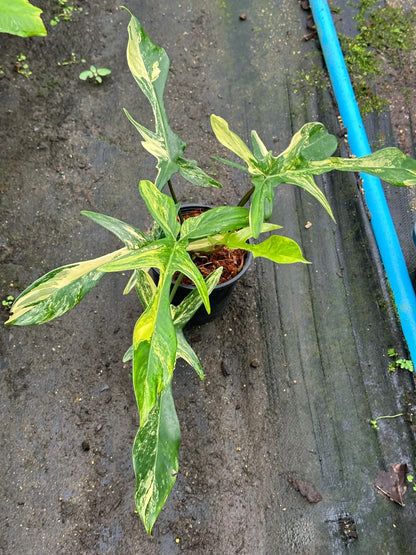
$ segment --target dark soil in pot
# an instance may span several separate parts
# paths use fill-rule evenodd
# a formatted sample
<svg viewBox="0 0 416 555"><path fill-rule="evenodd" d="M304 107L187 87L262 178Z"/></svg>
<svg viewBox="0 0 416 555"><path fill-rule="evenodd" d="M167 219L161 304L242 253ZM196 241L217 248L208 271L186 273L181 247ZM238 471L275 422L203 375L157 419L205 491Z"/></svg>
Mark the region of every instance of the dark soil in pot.
<svg viewBox="0 0 416 555"><path fill-rule="evenodd" d="M216 318L224 311L235 284L241 279L248 269L253 259L253 254L242 249L231 250L226 247L218 248L213 247L212 253L205 253L195 254L193 257L194 262L205 278L217 268L224 267L220 281L210 295L211 312L208 314L204 306L201 306L189 322L188 325L200 325L209 322ZM184 276L176 291L175 295L173 299L173 304L178 305L195 287L189 278ZM184 219L196 216L207 210L211 209L213 206L190 204L181 206L181 213ZM176 282L172 281L172 288Z"/></svg>

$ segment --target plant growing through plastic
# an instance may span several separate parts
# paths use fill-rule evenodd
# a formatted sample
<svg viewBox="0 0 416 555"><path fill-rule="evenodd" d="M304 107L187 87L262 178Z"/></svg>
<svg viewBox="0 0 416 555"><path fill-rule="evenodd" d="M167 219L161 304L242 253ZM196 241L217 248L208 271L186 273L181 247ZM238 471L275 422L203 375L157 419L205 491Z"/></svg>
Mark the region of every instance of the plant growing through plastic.
<svg viewBox="0 0 416 555"><path fill-rule="evenodd" d="M123 294L135 291L144 309L134 328L132 342L123 360L132 360L133 385L140 417L140 426L133 445L133 462L136 479L135 500L138 512L149 534L176 480L180 432L171 387L176 362L180 357L190 364L203 380L204 374L197 356L184 337L183 328L202 304L210 311L209 294L218 282L222 268L218 269L204 280L192 258L194 252L207 251L218 245L225 245L231 249L244 249L277 263L306 262L297 243L289 238L274 234L256 244L249 244L248 239L278 230L280 226L268 222L273 210L276 188L282 183L292 183L312 194L332 217L331 207L312 177L335 169L343 171L365 171L396 185L416 185L416 162L392 147L360 159L343 159L332 156L337 147L337 139L328 133L322 123L307 123L295 135L286 150L276 157L267 149L256 132L252 132L252 151L230 128L223 118L213 115L211 123L217 139L244 162L245 166L224 160L228 164L236 165L252 176L251 187L236 206L219 206L193 218L183 220L170 178L177 172L194 185L205 187L221 187L219 183L203 171L195 161L184 158L185 144L170 127L163 100L169 67L169 59L165 51L152 43L138 20L131 14L127 57L131 73L152 107L156 129L150 130L134 120L126 110L126 115L141 135L143 147L157 159L157 173L154 183L143 179L139 184L139 192L153 219L151 233L145 233L131 225L106 215L90 212L83 214L116 235L124 245L118 250L96 259L71 264L57 269L41 277L25 290L13 304L7 325L29 325L47 322L69 311L109 272L132 272ZM171 305L171 284L175 272L190 277L196 288L177 306ZM160 271L159 282L155 284L150 274L151 267ZM172 196L162 192L168 184Z"/></svg>

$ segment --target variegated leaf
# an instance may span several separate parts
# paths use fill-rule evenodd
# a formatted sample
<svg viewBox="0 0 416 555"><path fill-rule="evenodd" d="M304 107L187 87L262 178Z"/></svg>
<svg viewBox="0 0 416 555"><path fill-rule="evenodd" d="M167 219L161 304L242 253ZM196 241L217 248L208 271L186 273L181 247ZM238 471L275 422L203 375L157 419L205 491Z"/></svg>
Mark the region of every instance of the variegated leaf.
<svg viewBox="0 0 416 555"><path fill-rule="evenodd" d="M145 424L139 429L134 442L132 454L134 471L136 477L135 500L138 512L149 535L157 517L172 489L178 472L178 454L180 442L180 428L172 394L171 382L169 382L164 390L159 394L155 404L149 415Z"/></svg>
<svg viewBox="0 0 416 555"><path fill-rule="evenodd" d="M99 268L104 264L119 257L126 253L128 249L124 248L99 258L69 265L56 269L38 279L21 294L12 306L7 324L22 325L31 325L44 323L62 315L70 310L83 299L86 294L100 281L104 274Z"/></svg>
<svg viewBox="0 0 416 555"><path fill-rule="evenodd" d="M128 249L135 249L146 245L151 239L151 238L138 229L118 219L106 215L88 211L82 211L81 214L89 218L93 221L111 232L119 238L125 245Z"/></svg>

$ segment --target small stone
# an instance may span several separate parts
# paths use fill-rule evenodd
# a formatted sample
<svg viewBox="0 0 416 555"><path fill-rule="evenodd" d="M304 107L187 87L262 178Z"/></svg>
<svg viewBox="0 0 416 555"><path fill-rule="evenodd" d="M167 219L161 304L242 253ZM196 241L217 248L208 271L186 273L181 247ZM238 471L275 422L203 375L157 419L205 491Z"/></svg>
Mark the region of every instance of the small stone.
<svg viewBox="0 0 416 555"><path fill-rule="evenodd" d="M260 363L260 361L256 358L255 358L250 362L250 366L254 368L255 368L259 367Z"/></svg>
<svg viewBox="0 0 416 555"><path fill-rule="evenodd" d="M243 14L240 14L239 18L241 19L239 20L245 21L247 18L246 14L242 13Z"/></svg>
<svg viewBox="0 0 416 555"><path fill-rule="evenodd" d="M221 362L221 370L224 377L226 377L230 375L230 372L228 364L223 360Z"/></svg>

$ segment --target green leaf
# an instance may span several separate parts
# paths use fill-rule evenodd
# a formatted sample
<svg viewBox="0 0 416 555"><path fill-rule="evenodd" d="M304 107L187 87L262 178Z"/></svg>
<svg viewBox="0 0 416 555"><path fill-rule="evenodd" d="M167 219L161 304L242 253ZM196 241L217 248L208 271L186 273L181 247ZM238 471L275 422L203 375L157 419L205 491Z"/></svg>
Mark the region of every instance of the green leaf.
<svg viewBox="0 0 416 555"><path fill-rule="evenodd" d="M137 509L149 535L158 515L170 493L176 480L176 476L179 468L178 455L180 440L180 428L174 404L170 381L158 398L144 426L139 429L134 442L132 455L134 470L136 478L135 499Z"/></svg>
<svg viewBox="0 0 416 555"><path fill-rule="evenodd" d="M268 151L266 147L260 138L255 130L252 130L251 135L252 142L253 146L253 152L257 160L265 157L268 155Z"/></svg>
<svg viewBox="0 0 416 555"><path fill-rule="evenodd" d="M125 295L129 294L131 290L135 287L137 282L137 278L138 270L134 270L123 292L123 295Z"/></svg>
<svg viewBox="0 0 416 555"><path fill-rule="evenodd" d="M157 290L151 301L137 322L133 334L133 382L140 418L140 427L144 426L156 402L158 396L164 389L170 381L175 364L177 345L176 333L173 325L169 301L170 276L162 271Z"/></svg>
<svg viewBox="0 0 416 555"><path fill-rule="evenodd" d="M114 234L124 243L127 248L132 249L138 248L147 244L152 239L138 229L120 220L106 215L88 211L81 211L81 214L89 218Z"/></svg>
<svg viewBox="0 0 416 555"><path fill-rule="evenodd" d="M176 271L183 273L189 277L195 284L208 311L210 310L208 294L204 280L201 274L193 262L187 251L185 242L176 243L170 238L165 238L140 249L130 251L111 262L105 264L99 268L100 271L107 272L133 270L156 267L168 276L172 277Z"/></svg>
<svg viewBox="0 0 416 555"><path fill-rule="evenodd" d="M163 269L168 262L172 249L172 240L169 238L165 238L154 242L142 248L129 251L127 249L123 250L126 254L119 257L114 260L103 265L99 268L101 272L108 272L134 270L153 267Z"/></svg>
<svg viewBox="0 0 416 555"><path fill-rule="evenodd" d="M131 18L128 27L129 38L127 50L127 60L131 73L151 105L155 121L155 133L151 132L135 123L136 127L143 136L143 132L147 135L144 146L158 159L158 175L156 181L156 185L161 191L173 173L177 171L177 165L175 160L183 154L186 145L170 128L164 105L163 97L169 69L169 59L164 49L157 46L151 41L139 21L129 11Z"/></svg>
<svg viewBox="0 0 416 555"><path fill-rule="evenodd" d="M133 359L133 382L142 426L146 422L147 418L155 403L157 396L166 386L172 375L176 358L177 340L170 307L169 298L172 277L176 271L182 272L193 280L208 311L210 310L207 288L202 276L192 261L185 248L185 244L175 242L173 239L166 238L154 244L139 249L100 268L103 272L124 269L134 269L156 267L160 268L160 276L157 289L153 292L149 283L144 284L147 290L143 288L143 274L139 277L140 283L137 291L143 293L146 308L136 324L133 337L134 354Z"/></svg>
<svg viewBox="0 0 416 555"><path fill-rule="evenodd" d="M31 325L44 323L62 315L71 309L100 281L104 274L99 268L104 264L116 258L126 252L125 248L95 259L65 266L52 271L37 280L20 295L11 308L11 315L6 324L23 325Z"/></svg>
<svg viewBox="0 0 416 555"><path fill-rule="evenodd" d="M167 174L165 184L172 174L179 170L175 161L169 159L169 155L167 152L165 143L163 137L148 129L136 121L125 108L124 111L127 117L141 135L144 141L141 143L144 149L157 158L159 162L158 164L159 172ZM158 187L160 191L163 188Z"/></svg>
<svg viewBox="0 0 416 555"><path fill-rule="evenodd" d="M125 113L144 139L141 145L157 159L158 174L155 183L157 189L162 190L173 174L179 171L185 179L196 185L204 187L222 187L219 183L200 169L195 162L182 157L186 145L170 127L165 109L163 97L169 70L169 59L164 49L157 46L152 42L137 19L130 12L131 19L128 27L129 37L127 52L127 59L131 73L151 105L155 122L155 131L151 131L135 121L125 109Z"/></svg>
<svg viewBox="0 0 416 555"><path fill-rule="evenodd" d="M157 221L164 231L166 235L176 239L179 232L180 226L177 217L177 209L173 200L165 194L161 193L151 181L142 180L139 185L140 192L152 217Z"/></svg>
<svg viewBox="0 0 416 555"><path fill-rule="evenodd" d="M88 78L92 78L93 76L92 72L89 70L85 70L79 74L79 79L83 80L87 80Z"/></svg>
<svg viewBox="0 0 416 555"><path fill-rule="evenodd" d="M317 199L334 221L335 221L332 210L326 198L326 197L316 184L313 177L310 173L297 171L288 171L282 174L285 183L293 184L298 186L308 192Z"/></svg>
<svg viewBox="0 0 416 555"><path fill-rule="evenodd" d="M272 206L274 196L271 181L259 176L253 179L252 183L256 186L252 196L250 210L250 224L252 231L253 237L256 238L260 235L263 223L265 219L265 212L266 202L269 209L267 215L269 219L270 215L270 203Z"/></svg>
<svg viewBox="0 0 416 555"><path fill-rule="evenodd" d="M182 329L189 321L200 307L202 304L202 299L197 289L195 289L189 293L178 306L172 307L174 324L176 329ZM205 280L207 291L209 295L218 283L222 273L222 266L211 273Z"/></svg>
<svg viewBox="0 0 416 555"><path fill-rule="evenodd" d="M246 173L249 173L249 170L244 166L242 166L242 165L224 158L216 156L212 156L212 158L225 164L238 169Z"/></svg>
<svg viewBox="0 0 416 555"><path fill-rule="evenodd" d="M111 74L111 70L106 68L99 68L97 71L98 75L103 76L105 76Z"/></svg>
<svg viewBox="0 0 416 555"><path fill-rule="evenodd" d="M250 166L254 159L254 157L252 153L245 143L241 140L239 136L229 129L229 126L226 120L213 114L211 116L211 125L214 133L218 141L246 162Z"/></svg>
<svg viewBox="0 0 416 555"><path fill-rule="evenodd" d="M252 252L254 257L264 257L276 263L286 264L299 262L308 263L302 255L299 245L293 240L289 238L276 235L270 237L261 243L257 244L246 243L247 236L250 232L246 230L241 230L234 233L230 233L220 242L233 249L241 248Z"/></svg>
<svg viewBox="0 0 416 555"><path fill-rule="evenodd" d="M187 362L197 373L201 380L205 378L202 366L197 356L192 348L185 338L184 334L181 328L176 330L178 343L177 346L177 358L181 358Z"/></svg>
<svg viewBox="0 0 416 555"><path fill-rule="evenodd" d="M203 170L199 168L196 161L183 158L179 157L176 161L178 166L178 170L182 176L188 181L193 184L197 186L204 187L209 187L222 188L221 184L203 171Z"/></svg>
<svg viewBox="0 0 416 555"><path fill-rule="evenodd" d="M181 226L181 238L195 239L244 227L248 224L249 216L249 210L243 207L222 206L208 210L198 216L186 219Z"/></svg>
<svg viewBox="0 0 416 555"><path fill-rule="evenodd" d="M204 375L201 364L197 356L185 338L182 330L202 304L202 299L197 289L193 289L177 307L172 306L173 314L173 320L177 336L177 353L176 357L184 359L187 363L195 369L200 379L204 379ZM222 273L222 268L218 268L205 279L208 294L210 294L218 283Z"/></svg>
<svg viewBox="0 0 416 555"><path fill-rule="evenodd" d="M320 174L332 170L361 172L373 175L395 186L416 186L416 160L404 154L398 149L394 147L389 147L360 158L330 158L321 162L314 162L310 165L310 169L315 174Z"/></svg>
<svg viewBox="0 0 416 555"><path fill-rule="evenodd" d="M140 300L140 301L144 308L147 308L156 292L156 286L154 281L147 271L139 270L137 272L136 291Z"/></svg>
<svg viewBox="0 0 416 555"><path fill-rule="evenodd" d="M202 367L197 357L183 335L182 330L202 304L202 299L197 289L193 289L178 306L171 305L172 315L178 342L176 359L182 358L191 365L203 380L203 374ZM141 302L145 308L149 305L156 290L156 286L153 280L148 273L141 270L137 272L137 278L136 289ZM222 272L222 268L218 268L205 279L208 293L209 295L217 284L220 278ZM133 359L133 345L126 352L123 358L123 362Z"/></svg>
<svg viewBox="0 0 416 555"><path fill-rule="evenodd" d="M124 355L122 361L124 363L128 362L133 359L133 345L131 345L127 350Z"/></svg>
<svg viewBox="0 0 416 555"><path fill-rule="evenodd" d="M290 169L295 168L301 165L303 160L311 161L318 160L323 160L332 155L338 146L338 142L335 136L329 134L323 124L318 122L311 122L304 125L293 137L288 147L280 156L284 161L284 168Z"/></svg>
<svg viewBox="0 0 416 555"><path fill-rule="evenodd" d="M47 32L40 16L42 10L34 6L27 0L0 0L0 32L8 33L23 37L36 36L46 36Z"/></svg>

